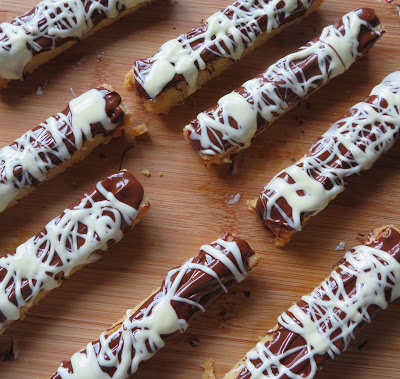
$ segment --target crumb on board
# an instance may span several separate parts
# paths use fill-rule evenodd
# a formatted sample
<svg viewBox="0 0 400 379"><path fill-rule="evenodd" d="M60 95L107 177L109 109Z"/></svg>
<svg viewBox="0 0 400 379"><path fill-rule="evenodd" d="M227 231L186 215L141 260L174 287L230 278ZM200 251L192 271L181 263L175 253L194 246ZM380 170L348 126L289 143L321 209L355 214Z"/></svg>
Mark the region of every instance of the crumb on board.
<svg viewBox="0 0 400 379"><path fill-rule="evenodd" d="M199 339L195 337L191 337L189 340L189 345L190 343L191 347L196 347L200 346L200 341Z"/></svg>
<svg viewBox="0 0 400 379"><path fill-rule="evenodd" d="M335 250L338 251L344 251L346 246L346 243L344 242L339 242L339 244L337 246Z"/></svg>
<svg viewBox="0 0 400 379"><path fill-rule="evenodd" d="M304 122L303 117L302 115L298 116L295 116L295 118L301 126L302 125L303 125Z"/></svg>
<svg viewBox="0 0 400 379"><path fill-rule="evenodd" d="M16 341L15 338L9 335L1 335L0 338L0 361L11 361L16 360L19 354L19 351L16 345Z"/></svg>
<svg viewBox="0 0 400 379"><path fill-rule="evenodd" d="M134 135L135 136L139 136L144 134L148 132L148 129L147 124L143 124L145 123L138 125L134 126L130 129L130 133Z"/></svg>
<svg viewBox="0 0 400 379"><path fill-rule="evenodd" d="M163 172L158 172L158 174L161 178L162 177L164 176Z"/></svg>
<svg viewBox="0 0 400 379"><path fill-rule="evenodd" d="M44 83L38 86L36 91L36 95L40 96L43 95L48 84L48 80L47 79Z"/></svg>
<svg viewBox="0 0 400 379"><path fill-rule="evenodd" d="M105 160L110 159L111 157L110 155L106 153L101 151L99 154L100 159Z"/></svg>
<svg viewBox="0 0 400 379"><path fill-rule="evenodd" d="M361 350L368 344L368 340L365 340L365 341L360 344L359 343L358 350L362 351Z"/></svg>
<svg viewBox="0 0 400 379"><path fill-rule="evenodd" d="M240 200L242 196L240 193L235 194L237 195L232 195L228 196L226 202L228 205L232 205L240 201Z"/></svg>
<svg viewBox="0 0 400 379"><path fill-rule="evenodd" d="M215 373L215 360L211 358L209 358L205 360L201 366L204 369L202 377L204 379L214 379L216 378Z"/></svg>
<svg viewBox="0 0 400 379"><path fill-rule="evenodd" d="M147 169L143 170L142 169L142 174L148 177L152 176L151 175L151 172Z"/></svg>
<svg viewBox="0 0 400 379"><path fill-rule="evenodd" d="M40 96L44 94L44 90L42 86L40 84L37 88L36 93L36 95Z"/></svg>

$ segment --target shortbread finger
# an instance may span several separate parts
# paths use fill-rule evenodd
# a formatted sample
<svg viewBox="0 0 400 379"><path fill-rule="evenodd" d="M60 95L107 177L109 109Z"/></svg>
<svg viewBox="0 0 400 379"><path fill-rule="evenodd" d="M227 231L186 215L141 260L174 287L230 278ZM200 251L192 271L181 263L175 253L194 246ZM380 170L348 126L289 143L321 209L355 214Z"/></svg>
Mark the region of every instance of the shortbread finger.
<svg viewBox="0 0 400 379"><path fill-rule="evenodd" d="M339 194L345 189L345 185L349 179L370 168L386 151L390 149L398 138L400 131L400 71L396 71L385 78L382 83L375 87L368 98L354 106L339 120L312 146L307 154L301 160L287 168L278 174L265 186L258 199L252 203L252 207L258 214L268 228L274 233L276 246L282 246L287 243L295 232L300 231L309 218L319 213Z"/></svg>
<svg viewBox="0 0 400 379"><path fill-rule="evenodd" d="M375 230L362 245L354 248L347 253L335 271L317 288L309 295L305 296L296 304L278 318L278 325L267 334L224 379L277 378L314 378L315 374L328 362L346 350L354 335L361 327L370 322L378 310L386 309L388 304L400 296L398 289L400 284L400 231L392 226L387 226Z"/></svg>
<svg viewBox="0 0 400 379"><path fill-rule="evenodd" d="M214 14L206 20L204 24L187 33L167 42L162 46L157 54L150 58L136 61L133 67L126 77L125 86L133 86L143 99L147 110L156 113L167 113L170 109L210 80L220 74L232 64L239 60L282 30L314 11L322 4L323 0L239 0L223 10Z"/></svg>
<svg viewBox="0 0 400 379"><path fill-rule="evenodd" d="M76 162L86 157L97 146L120 134L123 127L131 124L131 118L118 93L114 91L107 84L96 89L92 89L71 101L65 110L52 117L26 133L9 145L0 150L0 213L34 190L36 186L64 171Z"/></svg>
<svg viewBox="0 0 400 379"><path fill-rule="evenodd" d="M137 371L140 364L149 359L166 344L167 340L172 336L185 331L194 316L205 311L209 303L213 301L221 294L237 283L245 279L257 262L257 257L245 241L228 234L212 243L201 247L199 255L186 261L183 265L169 271L160 289L156 291L134 309L128 310L123 318L102 334L98 340L90 343L82 350L74 354L70 360L62 363L51 379L80 379L109 377L115 379L121 379L126 378Z"/></svg>
<svg viewBox="0 0 400 379"><path fill-rule="evenodd" d="M373 9L363 8L348 13L335 24L323 29L322 34L294 53L287 56L280 60L254 79L248 81L241 87L220 99L217 105L198 115L197 119L193 121L184 128L184 135L203 160L206 165L227 163L231 161L231 156L246 148L250 147L252 139L271 125L276 120L313 93L350 68L356 60L363 56L383 34L383 30L379 20Z"/></svg>
<svg viewBox="0 0 400 379"><path fill-rule="evenodd" d="M106 1L94 0L44 0L39 3L33 9L9 22L0 23L0 88L6 87L11 80L22 79L25 73L32 72L38 67L47 62L79 41L126 15L131 13L142 6L148 4L152 0L110 0Z"/></svg>
<svg viewBox="0 0 400 379"><path fill-rule="evenodd" d="M121 240L131 227L139 221L149 209L150 203L145 199L143 187L128 171L121 171L95 184L81 199L65 210L56 218L46 225L42 231L17 248L14 254L0 258L0 334L13 322L23 317L25 313L51 290L60 286L63 279L69 277L80 268L99 259L111 245Z"/></svg>

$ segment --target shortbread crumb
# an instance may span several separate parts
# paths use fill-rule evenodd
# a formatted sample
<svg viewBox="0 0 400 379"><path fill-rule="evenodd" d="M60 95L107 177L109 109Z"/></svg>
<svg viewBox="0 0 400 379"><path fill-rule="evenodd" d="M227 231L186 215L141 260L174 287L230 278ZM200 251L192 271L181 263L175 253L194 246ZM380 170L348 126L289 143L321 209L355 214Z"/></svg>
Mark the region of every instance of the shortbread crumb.
<svg viewBox="0 0 400 379"><path fill-rule="evenodd" d="M139 136L144 134L148 132L148 128L146 123L145 125L144 123L139 125L131 127L130 133L134 135L135 136Z"/></svg>
<svg viewBox="0 0 400 379"><path fill-rule="evenodd" d="M204 370L202 377L204 379L216 379L215 372L215 360L211 358L209 358L205 360L201 366Z"/></svg>

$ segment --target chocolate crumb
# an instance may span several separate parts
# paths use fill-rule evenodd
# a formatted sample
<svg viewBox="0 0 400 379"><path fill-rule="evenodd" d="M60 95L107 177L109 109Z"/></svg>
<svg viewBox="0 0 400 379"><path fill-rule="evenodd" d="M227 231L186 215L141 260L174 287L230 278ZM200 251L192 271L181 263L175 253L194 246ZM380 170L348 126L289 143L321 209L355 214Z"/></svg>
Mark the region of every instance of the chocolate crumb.
<svg viewBox="0 0 400 379"><path fill-rule="evenodd" d="M8 335L3 335L1 336L0 337L0 347L1 345L0 354L0 361L13 361L17 358L18 354L16 347L15 341L13 337Z"/></svg>
<svg viewBox="0 0 400 379"><path fill-rule="evenodd" d="M360 351L368 344L368 340L365 341L358 346L358 350L360 350Z"/></svg>
<svg viewBox="0 0 400 379"><path fill-rule="evenodd" d="M190 345L193 347L198 347L200 344L200 340L194 337L191 337L189 340Z"/></svg>
<svg viewBox="0 0 400 379"><path fill-rule="evenodd" d="M296 162L296 160L294 156L292 156L291 159L293 162Z"/></svg>
<svg viewBox="0 0 400 379"><path fill-rule="evenodd" d="M100 159L105 160L110 158L110 155L109 155L104 152L100 152L99 155Z"/></svg>
<svg viewBox="0 0 400 379"><path fill-rule="evenodd" d="M302 115L298 116L295 116L295 118L299 123L299 125L303 125L304 122L303 117Z"/></svg>
<svg viewBox="0 0 400 379"><path fill-rule="evenodd" d="M249 291L244 290L243 293L245 297L250 297L251 296L251 292Z"/></svg>

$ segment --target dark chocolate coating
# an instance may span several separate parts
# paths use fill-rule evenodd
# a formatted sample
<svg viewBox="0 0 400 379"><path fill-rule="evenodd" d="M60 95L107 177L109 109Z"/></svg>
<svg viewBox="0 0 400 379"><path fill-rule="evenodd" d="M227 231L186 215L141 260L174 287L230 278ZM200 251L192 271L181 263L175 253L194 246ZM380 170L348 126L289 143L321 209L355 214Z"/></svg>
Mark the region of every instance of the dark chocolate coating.
<svg viewBox="0 0 400 379"><path fill-rule="evenodd" d="M179 298L193 301L201 306L206 307L218 297L224 291L217 279L199 268L189 268L185 272L180 282L176 291L176 296L177 300L172 300L171 304L179 319L184 319L188 324L197 315L201 312L200 308L179 299ZM224 263L202 250L197 257L192 258L192 263L212 269L218 276L223 285L228 289L238 282L237 281L231 271ZM143 319L144 315L151 316L153 308L149 308L153 301L163 296L171 286L175 279L179 274L179 270L167 280L164 280L160 290L154 294L130 316L130 321L137 321ZM249 271L249 258L255 254L244 240L238 238L234 238L228 234L223 237L224 240L235 241L239 247L241 256L246 272ZM118 332L108 344L108 347L112 349L114 355L118 355L118 362L121 363L121 332ZM239 270L239 266L232 252L225 249L217 243L213 243L210 245L223 252L226 257L233 262ZM117 368L117 367L111 364L106 366L100 365L100 368L112 378ZM102 342L99 340L92 342L96 356L101 350ZM73 367L70 361L64 361L60 366L67 369L69 373L73 373ZM106 336L110 335L122 325L121 321L106 332ZM149 352L153 352L158 349L148 341L145 342ZM177 333L162 335L161 337L165 342ZM52 379L61 379L61 375L57 373L52 376ZM132 328L132 341L138 328ZM132 352L132 359L136 352L133 345ZM132 374L131 370L129 365L127 376ZM86 355L86 348L80 351ZM98 357L98 361L106 357Z"/></svg>
<svg viewBox="0 0 400 379"><path fill-rule="evenodd" d="M230 53L223 41L218 40L206 49L204 47L204 40L202 37L190 45L193 50L203 49L200 55L206 66L213 63L217 60L222 58L224 54L219 50L219 46L226 50L226 54ZM242 40L245 48L249 47L249 39L253 38L252 35L256 37L266 32L269 20L267 15L262 16L254 19L253 24L243 24L238 29L242 36ZM280 13L278 23L280 27L304 15L310 7L306 8L301 0L297 0L297 7L289 14ZM144 72L149 69L154 62L154 58L150 58L135 61L134 66L135 76L144 75ZM181 42L191 39L205 32L208 28L208 24L204 24L177 38ZM163 91L176 86L181 82L185 81L184 76L180 74L176 74L172 80L164 86ZM231 20L235 16L232 8L236 8L241 9L242 3L237 2L221 11ZM151 97L147 93L140 83L136 80L134 86L139 95L149 100ZM256 0L251 8L263 7L260 1ZM283 8L285 1L283 0L277 6ZM231 34L227 36L233 43L234 39ZM309 6L311 6L314 0L308 0ZM269 0L262 1L268 3Z"/></svg>
<svg viewBox="0 0 400 379"><path fill-rule="evenodd" d="M289 368L291 373L303 377L307 377L310 373L312 368L310 359L304 359L308 352L307 343L302 336L287 329L278 323L278 328L270 333L274 340L265 344L268 349L275 355L281 354L294 348L299 348L299 350L283 358L280 362L284 365ZM370 236L375 238L365 241L366 246L378 249L386 252L400 263L400 235L399 231L391 227L387 227L377 236ZM357 277L340 267L336 271L343 280L346 293L351 297L356 291L356 287ZM321 355L313 355L318 368L322 368L331 358L328 353ZM349 342L349 339L338 338L334 343L341 352L345 350ZM249 379L253 376L247 368L243 368L237 375L237 379ZM372 318L381 308L376 305L370 305L367 310L369 316ZM308 315L309 305L302 300L296 304ZM330 287L334 293L337 288L337 284L332 275L328 280ZM341 310L336 308L335 313L336 317L343 319L346 314ZM340 335L341 329L336 329L330 336L331 340ZM385 291L386 301L390 301L391 295L391 291L388 286ZM367 323L365 319L357 324L355 331L357 331ZM256 367L261 366L262 362L258 359L252 360L252 364ZM347 267L351 267L347 261L343 260L339 263ZM322 294L325 292L320 288L321 300L328 298ZM279 379L290 379L291 376L283 375ZM290 312L286 312L290 317L296 320ZM320 327L326 328L327 324Z"/></svg>

